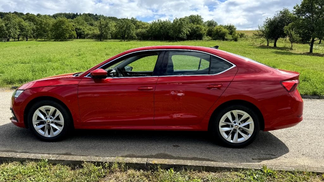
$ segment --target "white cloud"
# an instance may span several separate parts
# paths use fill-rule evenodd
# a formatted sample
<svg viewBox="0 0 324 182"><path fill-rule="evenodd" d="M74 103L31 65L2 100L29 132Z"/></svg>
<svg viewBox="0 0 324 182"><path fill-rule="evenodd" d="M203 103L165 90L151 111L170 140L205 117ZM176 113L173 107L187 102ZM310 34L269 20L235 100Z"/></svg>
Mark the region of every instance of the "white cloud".
<svg viewBox="0 0 324 182"><path fill-rule="evenodd" d="M290 9L291 11L296 4L300 4L301 0L291 0L287 1L273 0L229 0L223 3L216 7L216 8L212 13L215 14L214 19L221 24L232 24L236 26L241 29L256 29L258 25L262 25L264 20L268 17L272 17L278 12L284 8Z"/></svg>
<svg viewBox="0 0 324 182"><path fill-rule="evenodd" d="M291 0L287 1L275 0L163 0L82 0L0 0L0 11L5 12L12 12L14 11L26 13L43 14L53 14L61 12L84 13L102 14L108 16L114 16L120 18L129 18L134 17L148 21L161 18L173 20L174 18L178 18L190 15L201 15L205 21L213 19L217 21L220 24L233 24L239 29L255 29L262 24L266 17L271 17L284 8L292 9L296 4L300 4L301 0Z"/></svg>

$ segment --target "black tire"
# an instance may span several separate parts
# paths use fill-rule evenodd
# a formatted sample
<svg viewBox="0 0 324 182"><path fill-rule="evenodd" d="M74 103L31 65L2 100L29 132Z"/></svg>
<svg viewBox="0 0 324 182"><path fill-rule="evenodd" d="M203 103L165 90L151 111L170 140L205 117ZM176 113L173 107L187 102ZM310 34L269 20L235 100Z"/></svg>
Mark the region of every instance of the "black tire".
<svg viewBox="0 0 324 182"><path fill-rule="evenodd" d="M45 100L37 102L33 105L29 111L27 120L28 122L28 127L35 135L38 139L45 141L50 141L50 142L62 140L63 138L67 136L68 132L72 129L72 120L70 115L66 108L60 104L54 101L50 100ZM40 128L36 129L37 125Z"/></svg>
<svg viewBox="0 0 324 182"><path fill-rule="evenodd" d="M260 120L257 114L253 110L246 106L242 105L233 105L227 107L223 109L219 112L214 114L211 120L210 131L213 138L216 142L222 145L227 147L238 148L244 147L250 144L254 141L258 134L260 129ZM231 118L233 122L231 122L229 118ZM236 112L236 118L234 115ZM244 117L248 117L245 120Z"/></svg>

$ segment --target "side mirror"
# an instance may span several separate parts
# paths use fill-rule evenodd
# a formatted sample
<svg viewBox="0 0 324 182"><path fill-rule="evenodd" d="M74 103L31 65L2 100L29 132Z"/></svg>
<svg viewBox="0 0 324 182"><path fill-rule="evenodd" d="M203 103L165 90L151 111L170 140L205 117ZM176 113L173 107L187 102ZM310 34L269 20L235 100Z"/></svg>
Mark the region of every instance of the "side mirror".
<svg viewBox="0 0 324 182"><path fill-rule="evenodd" d="M107 71L103 69L96 69L98 70L91 71L90 74L93 79L103 79L107 77Z"/></svg>

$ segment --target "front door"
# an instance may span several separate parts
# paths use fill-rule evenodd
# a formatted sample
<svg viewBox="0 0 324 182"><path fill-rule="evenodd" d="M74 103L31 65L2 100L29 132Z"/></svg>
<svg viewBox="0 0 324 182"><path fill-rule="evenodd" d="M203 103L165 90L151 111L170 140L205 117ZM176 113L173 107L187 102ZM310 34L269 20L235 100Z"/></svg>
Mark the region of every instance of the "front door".
<svg viewBox="0 0 324 182"><path fill-rule="evenodd" d="M128 126L150 126L154 125L154 93L158 77L156 77L154 72L156 63L159 57L160 52L149 52L147 53L138 53L122 58L107 65L102 68L107 70L110 76L104 79L99 80L88 77L86 77L80 82L78 95L81 121L86 126L93 128L106 126L108 128L111 126Z"/></svg>

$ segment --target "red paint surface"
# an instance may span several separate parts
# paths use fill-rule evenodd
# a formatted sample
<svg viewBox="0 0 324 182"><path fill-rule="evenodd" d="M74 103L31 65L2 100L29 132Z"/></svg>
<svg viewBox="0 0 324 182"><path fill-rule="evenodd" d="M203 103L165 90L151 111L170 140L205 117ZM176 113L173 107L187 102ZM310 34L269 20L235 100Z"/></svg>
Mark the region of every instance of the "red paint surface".
<svg viewBox="0 0 324 182"><path fill-rule="evenodd" d="M132 49L111 58L86 71L78 77L68 74L50 77L27 83L18 89L26 89L17 99L12 98L12 108L18 121L11 120L14 124L20 127L25 127L25 115L34 99L54 99L65 105L70 111L76 129L127 129L156 130L197 130L206 131L211 117L215 110L223 104L234 101L243 101L254 105L261 112L264 122L264 131L294 126L302 120L303 102L297 89L288 92L280 82L288 80L298 80L299 74L295 72L278 70L263 65L256 62L244 59L220 50L202 47L180 46L157 46ZM175 49L201 51L219 56L233 63L235 67L222 74L216 75L186 76L163 76L119 78L93 79L87 76L90 72L119 57L133 52L151 50L153 49L162 50Z"/></svg>

